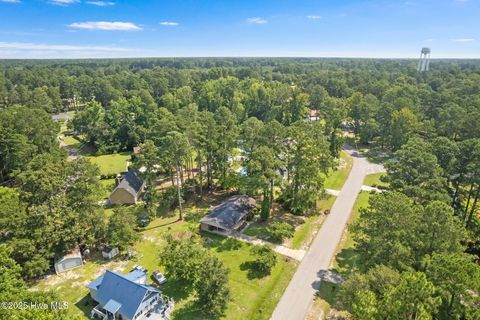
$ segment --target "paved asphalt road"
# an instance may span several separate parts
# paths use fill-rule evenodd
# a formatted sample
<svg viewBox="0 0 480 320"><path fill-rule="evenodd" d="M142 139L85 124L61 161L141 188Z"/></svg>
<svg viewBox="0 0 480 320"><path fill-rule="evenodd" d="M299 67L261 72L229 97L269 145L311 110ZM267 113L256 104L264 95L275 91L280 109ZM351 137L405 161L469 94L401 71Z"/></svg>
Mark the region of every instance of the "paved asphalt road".
<svg viewBox="0 0 480 320"><path fill-rule="evenodd" d="M350 149L346 149L353 158L353 167L328 216L323 223L321 228L299 266L276 308L271 318L273 320L304 320L313 301L314 295L320 284L320 271L328 269L351 213L355 201L361 189L365 175L384 171L383 167L369 162L354 150Z"/></svg>

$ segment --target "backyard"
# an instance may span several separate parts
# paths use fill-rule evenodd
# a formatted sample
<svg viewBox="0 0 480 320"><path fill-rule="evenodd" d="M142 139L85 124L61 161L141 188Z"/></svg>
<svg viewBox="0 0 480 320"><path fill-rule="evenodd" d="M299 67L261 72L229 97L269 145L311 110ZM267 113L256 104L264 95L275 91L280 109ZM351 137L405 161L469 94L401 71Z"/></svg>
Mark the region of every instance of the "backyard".
<svg viewBox="0 0 480 320"><path fill-rule="evenodd" d="M127 169L127 162L130 158L130 153L118 153L116 154L112 154L96 156L87 156L86 158L90 160L93 163L97 165L100 169L100 175L111 175L126 171Z"/></svg>

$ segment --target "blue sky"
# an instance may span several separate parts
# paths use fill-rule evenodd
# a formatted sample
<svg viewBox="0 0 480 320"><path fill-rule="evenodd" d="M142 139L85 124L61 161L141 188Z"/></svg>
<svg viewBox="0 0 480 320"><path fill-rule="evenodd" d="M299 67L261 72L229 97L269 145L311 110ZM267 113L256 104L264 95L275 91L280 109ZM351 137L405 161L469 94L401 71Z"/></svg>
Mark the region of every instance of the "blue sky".
<svg viewBox="0 0 480 320"><path fill-rule="evenodd" d="M353 1L315 0L182 0L158 1L142 0L0 0L0 58L48 58L204 56L301 56L324 57L418 57L422 46L431 47L433 58L480 58L480 0L406 0L402 1L360 0Z"/></svg>

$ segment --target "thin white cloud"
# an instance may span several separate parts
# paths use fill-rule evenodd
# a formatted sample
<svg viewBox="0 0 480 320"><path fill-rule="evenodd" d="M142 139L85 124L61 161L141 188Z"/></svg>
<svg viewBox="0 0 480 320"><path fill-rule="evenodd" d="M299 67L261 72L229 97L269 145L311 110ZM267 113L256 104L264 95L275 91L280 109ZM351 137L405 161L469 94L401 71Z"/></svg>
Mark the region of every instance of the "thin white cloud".
<svg viewBox="0 0 480 320"><path fill-rule="evenodd" d="M316 20L322 19L322 16L316 15L309 15L308 14L307 19Z"/></svg>
<svg viewBox="0 0 480 320"><path fill-rule="evenodd" d="M99 21L94 22L79 22L68 25L71 28L81 29L88 30L101 30L130 31L138 31L143 29L132 22L115 22Z"/></svg>
<svg viewBox="0 0 480 320"><path fill-rule="evenodd" d="M80 2L78 1L80 0L50 0L49 3L56 5L66 6L69 5Z"/></svg>
<svg viewBox="0 0 480 320"><path fill-rule="evenodd" d="M18 0L0 0L0 2L7 3L19 3L22 1Z"/></svg>
<svg viewBox="0 0 480 320"><path fill-rule="evenodd" d="M167 21L160 22L160 25L165 26L177 26L180 24L177 22L168 21Z"/></svg>
<svg viewBox="0 0 480 320"><path fill-rule="evenodd" d="M114 2L104 1L88 1L85 3L92 5L104 7L107 6L112 6L116 4Z"/></svg>
<svg viewBox="0 0 480 320"><path fill-rule="evenodd" d="M455 38L457 39L452 39L452 41L457 42L472 42L476 40L472 38Z"/></svg>
<svg viewBox="0 0 480 320"><path fill-rule="evenodd" d="M136 51L129 48L125 48L109 46L94 46L88 45L84 46L78 45L39 44L22 42L0 42L0 48L3 49L28 50L39 50L62 51L95 51L118 52L125 52Z"/></svg>
<svg viewBox="0 0 480 320"><path fill-rule="evenodd" d="M265 19L258 17L251 17L246 20L247 23L252 24L265 24L269 22Z"/></svg>

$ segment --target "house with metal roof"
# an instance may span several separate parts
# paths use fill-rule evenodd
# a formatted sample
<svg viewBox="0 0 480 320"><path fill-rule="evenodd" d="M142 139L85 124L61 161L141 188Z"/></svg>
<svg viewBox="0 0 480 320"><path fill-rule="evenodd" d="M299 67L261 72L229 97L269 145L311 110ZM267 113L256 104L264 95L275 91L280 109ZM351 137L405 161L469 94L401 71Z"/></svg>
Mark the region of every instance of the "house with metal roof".
<svg viewBox="0 0 480 320"><path fill-rule="evenodd" d="M58 274L62 272L68 271L75 268L83 266L83 259L80 251L78 248L71 251L67 254L63 256L56 259L55 258L54 264L55 272Z"/></svg>
<svg viewBox="0 0 480 320"><path fill-rule="evenodd" d="M245 224L247 215L256 205L255 199L244 195L237 195L229 198L221 204L210 209L209 214L200 219L200 229L204 231L227 233L240 230Z"/></svg>
<svg viewBox="0 0 480 320"><path fill-rule="evenodd" d="M144 188L145 184L138 169L130 169L124 176L120 183L118 184L109 197L110 204L136 204Z"/></svg>
<svg viewBox="0 0 480 320"><path fill-rule="evenodd" d="M157 320L170 319L170 314L173 310L174 306L173 300L166 297L156 288L150 285L146 284L146 272L138 270L134 270L128 274L121 274L113 271L107 270L104 274L92 281L87 287L90 291L90 295L98 304L91 312L91 318L109 319L136 320L148 319L151 320Z"/></svg>

